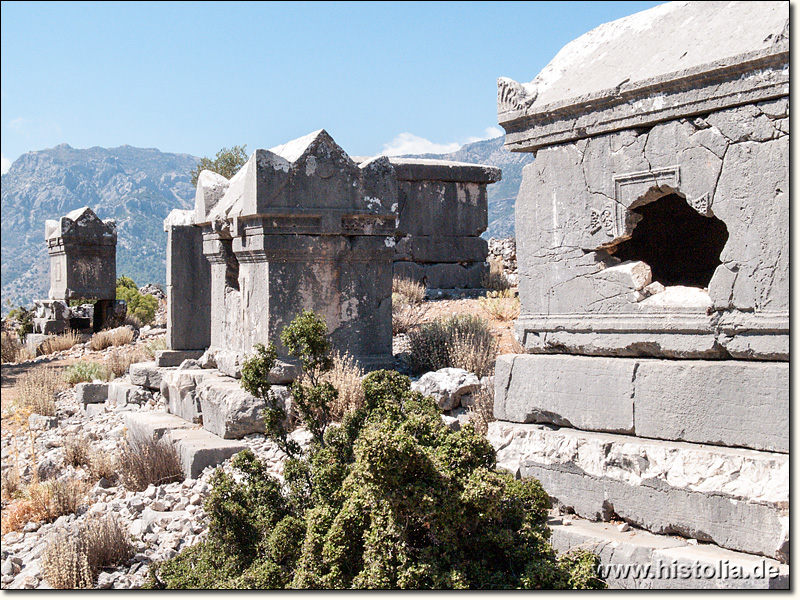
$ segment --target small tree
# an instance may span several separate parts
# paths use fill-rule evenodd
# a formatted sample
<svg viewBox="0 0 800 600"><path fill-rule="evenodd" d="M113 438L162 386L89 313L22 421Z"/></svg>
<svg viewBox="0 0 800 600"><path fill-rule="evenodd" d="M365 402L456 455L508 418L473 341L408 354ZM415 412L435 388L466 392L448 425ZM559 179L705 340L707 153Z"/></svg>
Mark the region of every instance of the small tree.
<svg viewBox="0 0 800 600"><path fill-rule="evenodd" d="M135 317L145 324L150 323L154 318L159 303L157 298L148 294L141 294L138 289L135 282L130 278L124 275L117 278L116 297L119 300L124 300L127 305L127 314Z"/></svg>
<svg viewBox="0 0 800 600"><path fill-rule="evenodd" d="M190 171L192 185L196 187L200 172L204 170L209 170L219 174L228 179L235 175L247 161L246 145L241 146L234 146L230 148L223 148L216 154L216 158L213 160L207 157L200 158L196 168Z"/></svg>

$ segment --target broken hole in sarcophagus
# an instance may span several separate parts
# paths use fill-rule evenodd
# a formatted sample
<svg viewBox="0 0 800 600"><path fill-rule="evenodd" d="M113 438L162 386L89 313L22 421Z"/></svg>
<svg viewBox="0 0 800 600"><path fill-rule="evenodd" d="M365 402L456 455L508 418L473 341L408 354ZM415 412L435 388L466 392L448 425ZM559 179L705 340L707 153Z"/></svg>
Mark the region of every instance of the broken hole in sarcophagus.
<svg viewBox="0 0 800 600"><path fill-rule="evenodd" d="M717 266L721 264L721 253L728 239L728 232L725 223L716 217L702 215L677 194L671 193L651 202L630 209L631 213L641 216L629 237L608 250L611 255L622 261L642 261L651 267L653 281L657 281L666 286L681 286L707 288Z"/></svg>

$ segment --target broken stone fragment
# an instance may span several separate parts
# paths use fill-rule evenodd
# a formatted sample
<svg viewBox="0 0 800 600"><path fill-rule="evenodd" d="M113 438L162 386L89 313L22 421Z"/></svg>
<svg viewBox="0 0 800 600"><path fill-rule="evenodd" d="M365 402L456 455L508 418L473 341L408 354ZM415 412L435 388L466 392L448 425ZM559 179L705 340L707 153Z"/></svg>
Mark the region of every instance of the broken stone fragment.
<svg viewBox="0 0 800 600"><path fill-rule="evenodd" d="M640 291L652 282L652 274L650 266L644 262L640 261L626 261L611 267L609 267L598 273L596 277L620 284L633 290Z"/></svg>
<svg viewBox="0 0 800 600"><path fill-rule="evenodd" d="M411 389L420 392L424 395L433 397L440 409L445 410L451 410L459 406L462 396L476 392L480 389L481 383L477 376L463 369L453 368L444 368L437 371L424 374L418 381L412 383Z"/></svg>

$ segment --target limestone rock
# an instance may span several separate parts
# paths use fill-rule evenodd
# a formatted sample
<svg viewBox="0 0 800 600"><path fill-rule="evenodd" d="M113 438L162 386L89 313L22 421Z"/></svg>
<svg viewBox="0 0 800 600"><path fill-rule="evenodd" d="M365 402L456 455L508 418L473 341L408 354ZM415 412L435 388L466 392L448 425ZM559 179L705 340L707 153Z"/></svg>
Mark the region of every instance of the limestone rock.
<svg viewBox="0 0 800 600"><path fill-rule="evenodd" d="M473 374L461 369L447 367L437 371L424 374L418 381L412 383L412 390L418 391L427 396L433 396L441 410L449 410L459 407L462 395L471 394L478 391L481 387L480 380Z"/></svg>

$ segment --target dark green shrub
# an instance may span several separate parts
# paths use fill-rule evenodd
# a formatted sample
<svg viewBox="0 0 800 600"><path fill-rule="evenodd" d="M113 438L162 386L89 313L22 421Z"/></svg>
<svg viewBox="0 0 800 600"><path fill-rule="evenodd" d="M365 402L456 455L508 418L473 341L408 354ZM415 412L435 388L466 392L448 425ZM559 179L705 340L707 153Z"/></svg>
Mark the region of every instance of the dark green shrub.
<svg viewBox="0 0 800 600"><path fill-rule="evenodd" d="M33 320L35 313L33 309L22 306L19 306L11 310L8 314L8 319L13 320L17 322L16 332L19 339L23 339L28 334L33 332Z"/></svg>
<svg viewBox="0 0 800 600"><path fill-rule="evenodd" d="M158 299L152 295L140 293L134 281L130 278L124 275L117 278L116 297L119 300L124 300L127 305L127 315L134 317L143 324L152 322L159 304Z"/></svg>
<svg viewBox="0 0 800 600"><path fill-rule="evenodd" d="M417 588L594 588L603 586L595 577L596 556L582 552L559 558L548 542L550 532L546 525L549 498L536 480L518 481L496 470L495 453L490 443L469 425L456 433L444 426L434 401L410 390L410 379L393 371L377 371L364 378L364 407L346 415L339 426L321 427L322 439L286 461L283 486L268 475L267 466L246 450L233 460L236 477L218 470L205 506L209 519L208 538L174 558L152 566L150 588ZM328 347L319 341L325 331L308 317L281 340L307 366L324 364ZM268 395L265 375L274 356L274 348L262 348L247 372L250 388ZM324 406L325 399L307 391L308 408ZM325 425L324 418L317 412L317 424Z"/></svg>

